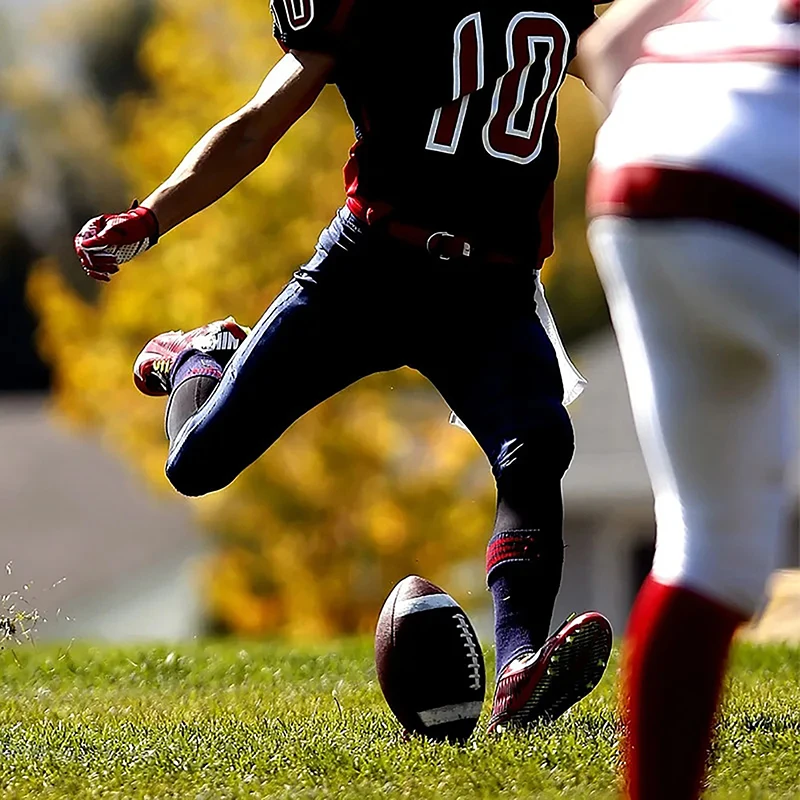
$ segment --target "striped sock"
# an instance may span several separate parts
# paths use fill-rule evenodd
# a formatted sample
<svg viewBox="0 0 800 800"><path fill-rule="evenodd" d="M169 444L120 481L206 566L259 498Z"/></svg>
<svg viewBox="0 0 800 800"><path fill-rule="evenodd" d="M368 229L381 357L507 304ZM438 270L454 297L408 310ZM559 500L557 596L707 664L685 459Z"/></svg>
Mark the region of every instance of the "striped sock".
<svg viewBox="0 0 800 800"><path fill-rule="evenodd" d="M487 582L493 598L494 609L497 676L517 655L538 650L547 638L556 597L560 586L563 562L563 545L560 537L544 537L538 530L502 531L491 538L487 551Z"/></svg>

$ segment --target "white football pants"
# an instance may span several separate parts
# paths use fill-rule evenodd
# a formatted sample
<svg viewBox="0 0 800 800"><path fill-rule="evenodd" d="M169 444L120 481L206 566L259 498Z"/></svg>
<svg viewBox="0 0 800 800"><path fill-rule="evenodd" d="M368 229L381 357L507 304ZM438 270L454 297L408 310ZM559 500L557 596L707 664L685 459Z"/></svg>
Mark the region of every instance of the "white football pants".
<svg viewBox="0 0 800 800"><path fill-rule="evenodd" d="M767 579L774 566L794 490L789 486L788 465L797 452L800 315L800 269L796 259L776 246L744 231L701 221L647 221L603 216L590 224L590 243L606 292L622 355L634 414L655 497L657 543L653 574L659 582L691 588L750 615L760 604Z"/></svg>

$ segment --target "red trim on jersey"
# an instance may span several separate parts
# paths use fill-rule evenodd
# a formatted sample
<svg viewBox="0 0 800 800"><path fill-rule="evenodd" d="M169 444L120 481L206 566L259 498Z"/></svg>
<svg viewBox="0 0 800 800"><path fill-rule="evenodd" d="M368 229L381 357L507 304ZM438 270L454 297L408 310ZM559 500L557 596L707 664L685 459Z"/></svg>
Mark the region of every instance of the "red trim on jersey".
<svg viewBox="0 0 800 800"><path fill-rule="evenodd" d="M348 209L359 219L364 222L366 222L368 206L362 199L355 196L348 196L345 203Z"/></svg>
<svg viewBox="0 0 800 800"><path fill-rule="evenodd" d="M358 152L364 140L357 140L351 148L348 160L344 168L344 177L346 193L346 206L361 221L372 224L389 213L392 209L388 204L381 202L372 202L368 200L359 193L360 183Z"/></svg>
<svg viewBox="0 0 800 800"><path fill-rule="evenodd" d="M646 52L636 61L636 65L652 63L719 63L740 62L777 64L783 66L800 67L800 49L788 47L760 48L741 47L724 49L712 52L706 51L689 52L678 54L660 54L652 52Z"/></svg>
<svg viewBox="0 0 800 800"><path fill-rule="evenodd" d="M644 219L699 219L718 222L740 228L765 238L795 254L800 256L800 209L760 189L723 175L699 170L649 165L630 165L606 171L594 165L590 172L587 193L587 209L591 217L608 215Z"/></svg>
<svg viewBox="0 0 800 800"><path fill-rule="evenodd" d="M373 203L360 196L354 194L347 197L345 204L350 211L361 221L371 225L390 215L393 209L389 204L378 202Z"/></svg>

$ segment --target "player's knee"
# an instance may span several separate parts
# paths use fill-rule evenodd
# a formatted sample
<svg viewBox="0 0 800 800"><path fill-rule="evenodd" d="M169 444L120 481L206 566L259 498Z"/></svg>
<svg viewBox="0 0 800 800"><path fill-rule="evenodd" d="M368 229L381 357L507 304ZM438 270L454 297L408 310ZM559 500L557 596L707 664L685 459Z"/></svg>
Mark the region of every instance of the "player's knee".
<svg viewBox="0 0 800 800"><path fill-rule="evenodd" d="M572 424L566 409L559 403L554 403L552 407L547 409L537 422L519 435L506 441L493 465L493 471L499 488L520 488L541 480L561 480L571 462L575 448Z"/></svg>
<svg viewBox="0 0 800 800"><path fill-rule="evenodd" d="M176 491L185 496L190 497L198 497L208 493L211 489L207 488L204 480L201 479L197 471L188 467L185 459L178 456L168 460L165 471L168 479Z"/></svg>
<svg viewBox="0 0 800 800"><path fill-rule="evenodd" d="M495 534L516 532L524 538L531 532L536 531L536 548L543 547L549 552L560 552L562 544L563 511L561 489L561 481L572 457L574 446L572 428L566 411L560 405L558 411L537 418L537 425L506 441L493 467L497 485L497 513L495 523ZM525 550L531 554L534 547L528 543Z"/></svg>
<svg viewBox="0 0 800 800"><path fill-rule="evenodd" d="M166 476L174 488L181 494L188 497L199 497L221 489L228 485L232 478L220 474L217 470L213 469L213 460L199 452L189 444L184 445L171 451L165 468Z"/></svg>

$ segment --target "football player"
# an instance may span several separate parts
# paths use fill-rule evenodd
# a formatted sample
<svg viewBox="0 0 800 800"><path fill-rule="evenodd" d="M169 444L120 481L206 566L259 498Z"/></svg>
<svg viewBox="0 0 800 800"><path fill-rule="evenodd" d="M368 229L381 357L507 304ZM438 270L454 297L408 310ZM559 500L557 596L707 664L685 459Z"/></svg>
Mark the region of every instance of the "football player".
<svg viewBox="0 0 800 800"><path fill-rule="evenodd" d="M366 375L407 365L428 377L488 455L497 483L497 516L487 552L487 579L495 604L498 683L491 730L557 716L588 693L602 676L610 647L610 628L602 615L590 613L568 622L548 640L548 629L561 578L563 555L561 479L573 455L573 430L563 402L579 380L542 326L534 297L541 262L552 252L553 183L557 170L556 99L582 33L595 19L592 0L456 0L413 11L402 5L353 0L273 0L275 34L285 52L249 103L210 130L164 183L130 211L93 218L74 239L77 253L89 276L107 282L123 264L155 244L160 237L222 196L263 163L283 134L309 109L327 82L336 84L353 119L357 139L345 168L346 202L321 234L314 255L295 274L251 332L230 318L191 331L160 334L144 347L134 366L135 385L145 394L167 396L166 428L170 443L166 472L177 491L193 497L223 488L271 446L292 423L317 404ZM570 384L562 383L559 354Z"/></svg>
<svg viewBox="0 0 800 800"><path fill-rule="evenodd" d="M653 568L637 599L627 630L624 676L626 727L624 759L629 796L634 800L693 800L699 796L726 658L735 629L758 608L788 517L787 461L796 450L800 284L800 4L795 0L619 0L581 43L580 57L591 86L611 109L598 135L588 195L591 246L606 290L623 357L633 408L655 495L657 547Z"/></svg>

